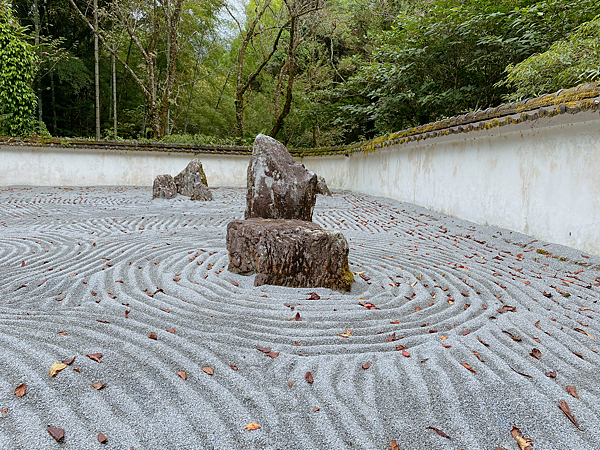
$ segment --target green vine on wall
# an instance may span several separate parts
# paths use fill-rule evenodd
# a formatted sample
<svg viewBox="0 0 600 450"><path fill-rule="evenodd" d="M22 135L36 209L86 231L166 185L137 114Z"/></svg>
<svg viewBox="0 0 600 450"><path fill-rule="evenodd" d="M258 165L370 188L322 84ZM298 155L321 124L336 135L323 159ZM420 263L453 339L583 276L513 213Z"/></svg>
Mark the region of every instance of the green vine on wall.
<svg viewBox="0 0 600 450"><path fill-rule="evenodd" d="M24 136L33 132L37 98L32 87L34 78L36 57L32 47L24 38L25 28L20 27L13 15L10 8L4 1L0 0L0 133L12 136Z"/></svg>

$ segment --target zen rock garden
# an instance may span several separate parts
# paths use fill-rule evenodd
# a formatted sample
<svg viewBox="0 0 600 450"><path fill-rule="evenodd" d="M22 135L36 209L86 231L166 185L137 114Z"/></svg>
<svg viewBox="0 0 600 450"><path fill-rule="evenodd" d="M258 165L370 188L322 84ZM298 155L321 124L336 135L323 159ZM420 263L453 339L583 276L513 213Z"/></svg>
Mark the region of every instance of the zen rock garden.
<svg viewBox="0 0 600 450"><path fill-rule="evenodd" d="M245 275L256 274L255 286L266 284L294 287L325 287L340 291L349 291L354 278L348 264L349 245L340 231L324 230L311 221L318 189L324 193L329 192L323 179L319 189L317 175L307 170L304 165L295 161L283 144L272 138L261 134L255 139L250 163L248 169L245 220L235 220L229 223L227 229L227 247L229 254L229 271Z"/></svg>
<svg viewBox="0 0 600 450"><path fill-rule="evenodd" d="M153 198L163 198L168 199L175 198L177 194L189 196L191 200L205 201L209 201L213 199L212 193L209 191L206 176L203 170L202 164L199 159L194 159L187 165L185 169L174 178L168 174L157 176L153 183Z"/></svg>

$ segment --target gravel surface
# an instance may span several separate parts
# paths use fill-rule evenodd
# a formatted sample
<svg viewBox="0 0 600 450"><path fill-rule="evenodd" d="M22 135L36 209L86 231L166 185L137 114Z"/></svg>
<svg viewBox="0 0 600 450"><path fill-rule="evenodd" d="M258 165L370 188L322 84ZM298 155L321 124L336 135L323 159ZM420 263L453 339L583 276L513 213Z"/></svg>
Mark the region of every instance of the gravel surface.
<svg viewBox="0 0 600 450"><path fill-rule="evenodd" d="M107 436L106 449L388 449L394 439L401 449L519 450L510 430L516 425L536 449L600 449L600 320L600 258L503 229L482 226L444 216L410 204L348 192L318 198L314 221L323 227L342 231L350 244L350 262L356 278L351 293L253 285L253 278L227 272L226 223L244 217L244 189L213 188L214 202L193 202L185 197L151 201L151 188L0 188L0 449L101 449L97 437L100 432ZM50 365L72 357L75 361L51 378ZM47 433L48 424L66 430L60 445ZM581 431L558 407L564 399ZM14 390L24 382L27 394L17 398ZM100 364L85 355L102 353ZM569 384L575 387L578 399L566 392ZM258 430L244 430L249 423L261 424ZM255 347L271 347L270 357ZM91 383L105 384L98 391ZM289 321L299 313L302 321ZM315 382L305 380L308 371ZM555 379L545 375L556 370Z"/></svg>

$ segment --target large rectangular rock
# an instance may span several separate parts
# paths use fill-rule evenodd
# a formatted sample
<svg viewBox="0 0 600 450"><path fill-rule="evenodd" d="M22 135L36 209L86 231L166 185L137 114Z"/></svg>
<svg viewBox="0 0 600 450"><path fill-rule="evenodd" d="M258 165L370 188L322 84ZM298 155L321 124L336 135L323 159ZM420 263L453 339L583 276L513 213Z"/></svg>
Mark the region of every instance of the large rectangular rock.
<svg viewBox="0 0 600 450"><path fill-rule="evenodd" d="M255 281L256 286L267 284L294 287L325 287L340 291L349 291L354 278L348 264L349 246L342 232L324 230L314 223L298 220L289 220L253 218L245 220L235 220L229 223L227 229L227 248L229 252L229 271L245 275L257 274Z"/></svg>

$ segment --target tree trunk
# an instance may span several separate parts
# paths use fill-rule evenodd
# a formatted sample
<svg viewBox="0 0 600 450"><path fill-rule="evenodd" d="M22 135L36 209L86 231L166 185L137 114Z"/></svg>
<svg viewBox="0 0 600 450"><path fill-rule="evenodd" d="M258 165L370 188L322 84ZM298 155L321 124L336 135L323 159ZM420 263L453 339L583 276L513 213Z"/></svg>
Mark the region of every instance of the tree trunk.
<svg viewBox="0 0 600 450"><path fill-rule="evenodd" d="M98 22L98 4L97 0L94 0L93 9L94 7L94 26L95 30L94 37L94 61L95 83L95 109L96 121L95 128L96 140L100 140L101 135L100 128L100 103L99 80L99 63Z"/></svg>
<svg viewBox="0 0 600 450"><path fill-rule="evenodd" d="M114 130L113 137L116 141L117 137L117 123L118 125L117 116L117 100L116 77L116 61L114 55L111 55L112 71L112 78L113 110L113 128Z"/></svg>

